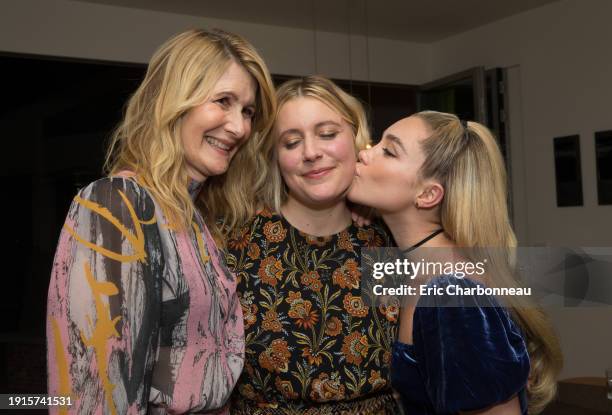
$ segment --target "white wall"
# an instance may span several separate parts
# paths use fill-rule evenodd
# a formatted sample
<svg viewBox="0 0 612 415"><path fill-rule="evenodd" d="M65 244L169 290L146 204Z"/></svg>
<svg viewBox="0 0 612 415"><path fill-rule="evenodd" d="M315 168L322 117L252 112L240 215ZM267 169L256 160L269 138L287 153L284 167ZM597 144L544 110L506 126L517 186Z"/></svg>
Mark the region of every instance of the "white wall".
<svg viewBox="0 0 612 415"><path fill-rule="evenodd" d="M312 30L296 29L134 9L67 0L3 0L0 6L0 51L142 63L147 62L155 48L172 35L185 29L197 27L217 27L242 34L260 50L272 73L292 75L310 74L316 72L335 78L391 82L409 84L421 84L429 78L429 49L426 45L382 39L371 38L368 45L364 36L354 35L350 37L346 34L318 32L316 36L317 64L315 69L315 37ZM369 71L367 66L366 51L369 55Z"/></svg>
<svg viewBox="0 0 612 415"><path fill-rule="evenodd" d="M612 206L598 206L597 201L594 131L612 129L612 36L609 20L612 15L612 0L569 0L550 4L432 44L432 80L475 66L510 68L510 135L513 165L514 208L518 215L517 228L522 245L543 244L555 246L612 246ZM612 308L587 309L556 308L548 310L560 336L565 357L565 367L561 378L581 376L603 376L605 367L612 365ZM553 148L553 137L580 133L584 207L556 208Z"/></svg>

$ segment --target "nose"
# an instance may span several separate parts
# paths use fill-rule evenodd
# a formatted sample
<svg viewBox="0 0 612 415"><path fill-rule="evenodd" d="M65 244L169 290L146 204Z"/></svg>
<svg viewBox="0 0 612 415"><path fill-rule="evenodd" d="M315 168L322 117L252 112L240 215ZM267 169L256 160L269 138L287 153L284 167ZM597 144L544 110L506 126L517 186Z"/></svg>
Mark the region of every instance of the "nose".
<svg viewBox="0 0 612 415"><path fill-rule="evenodd" d="M358 161L364 164L367 164L368 154L368 150L366 149L362 150L360 150L358 154Z"/></svg>
<svg viewBox="0 0 612 415"><path fill-rule="evenodd" d="M322 157L321 151L317 144L316 140L312 137L305 137L303 147L303 157L304 161L314 161Z"/></svg>
<svg viewBox="0 0 612 415"><path fill-rule="evenodd" d="M240 109L236 108L228 113L225 126L225 129L237 139L241 139L244 138L246 130L245 125L245 119Z"/></svg>

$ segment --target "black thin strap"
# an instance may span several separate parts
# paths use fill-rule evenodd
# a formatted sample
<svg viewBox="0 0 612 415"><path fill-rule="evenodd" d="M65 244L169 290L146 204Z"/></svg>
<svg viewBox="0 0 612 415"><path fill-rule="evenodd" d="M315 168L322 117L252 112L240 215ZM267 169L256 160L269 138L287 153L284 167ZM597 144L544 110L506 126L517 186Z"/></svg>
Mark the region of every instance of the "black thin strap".
<svg viewBox="0 0 612 415"><path fill-rule="evenodd" d="M428 236L412 246L403 250L402 249L402 253L406 254L414 250L433 238L444 231L440 228L432 233Z"/></svg>

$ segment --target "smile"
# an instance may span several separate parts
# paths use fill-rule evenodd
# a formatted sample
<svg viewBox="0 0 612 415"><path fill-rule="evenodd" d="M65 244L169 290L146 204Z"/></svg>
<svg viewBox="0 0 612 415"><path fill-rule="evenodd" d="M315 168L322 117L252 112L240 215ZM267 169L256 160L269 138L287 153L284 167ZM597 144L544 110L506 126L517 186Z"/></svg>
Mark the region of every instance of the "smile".
<svg viewBox="0 0 612 415"><path fill-rule="evenodd" d="M306 178L312 179L316 179L321 178L327 175L333 168L334 167L330 167L326 168L323 168L315 170L312 170L302 175Z"/></svg>
<svg viewBox="0 0 612 415"><path fill-rule="evenodd" d="M209 136L205 136L205 141L212 146L224 151L225 152L229 152L233 147L226 144L215 138Z"/></svg>

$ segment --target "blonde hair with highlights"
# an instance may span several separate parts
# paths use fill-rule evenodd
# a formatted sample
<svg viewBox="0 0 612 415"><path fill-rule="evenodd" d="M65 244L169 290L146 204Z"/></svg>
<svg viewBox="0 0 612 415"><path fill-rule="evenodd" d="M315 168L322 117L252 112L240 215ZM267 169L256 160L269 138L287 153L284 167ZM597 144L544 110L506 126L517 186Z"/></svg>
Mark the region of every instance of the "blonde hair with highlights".
<svg viewBox="0 0 612 415"><path fill-rule="evenodd" d="M138 181L150 191L165 213L169 222L178 229L189 229L196 206L188 192L189 177L186 171L184 151L180 137L181 118L191 109L205 102L209 97L214 86L233 61L237 63L251 75L257 85L255 110L251 135L236 153L227 172L223 175L208 178L197 202L210 229L218 242L222 241L223 227L215 222L222 216L227 228L238 226L253 215L253 189L265 180L267 171L260 149L263 138L267 135L275 109L274 87L266 65L253 47L241 36L216 29L210 31L190 30L179 34L169 40L156 51L149 64L143 81L128 102L123 119L113 134L106 158L105 169L110 176L127 170L136 174Z"/></svg>
<svg viewBox="0 0 612 415"><path fill-rule="evenodd" d="M274 119L276 120L283 105L294 99L307 97L317 99L338 113L350 126L355 139L355 155L370 143L370 137L367 119L363 105L354 97L344 91L331 80L321 76L313 75L287 81L279 87L276 94L277 100L277 111ZM259 199L265 205L271 207L280 214L282 204L287 200L288 193L282 177L278 163L277 152L278 135L272 129L265 141L263 150L270 169L269 178L259 192Z"/></svg>
<svg viewBox="0 0 612 415"><path fill-rule="evenodd" d="M491 285L510 287L519 285L513 269L514 249L517 245L516 238L511 226L507 206L507 182L504 161L494 136L485 126L475 122L468 122L465 127L455 115L431 111L414 114L430 128L431 135L420 143L425 159L419 173L422 178L432 178L440 182L445 191L440 208L441 224L445 232L459 247L483 249L483 251L503 253L488 255L490 273L488 277ZM556 391L556 379L562 365L562 355L558 340L545 314L540 308L511 296L505 299L514 319L521 327L526 336L526 341L531 363L531 368L527 389L529 397L529 413L539 413L554 398Z"/></svg>

